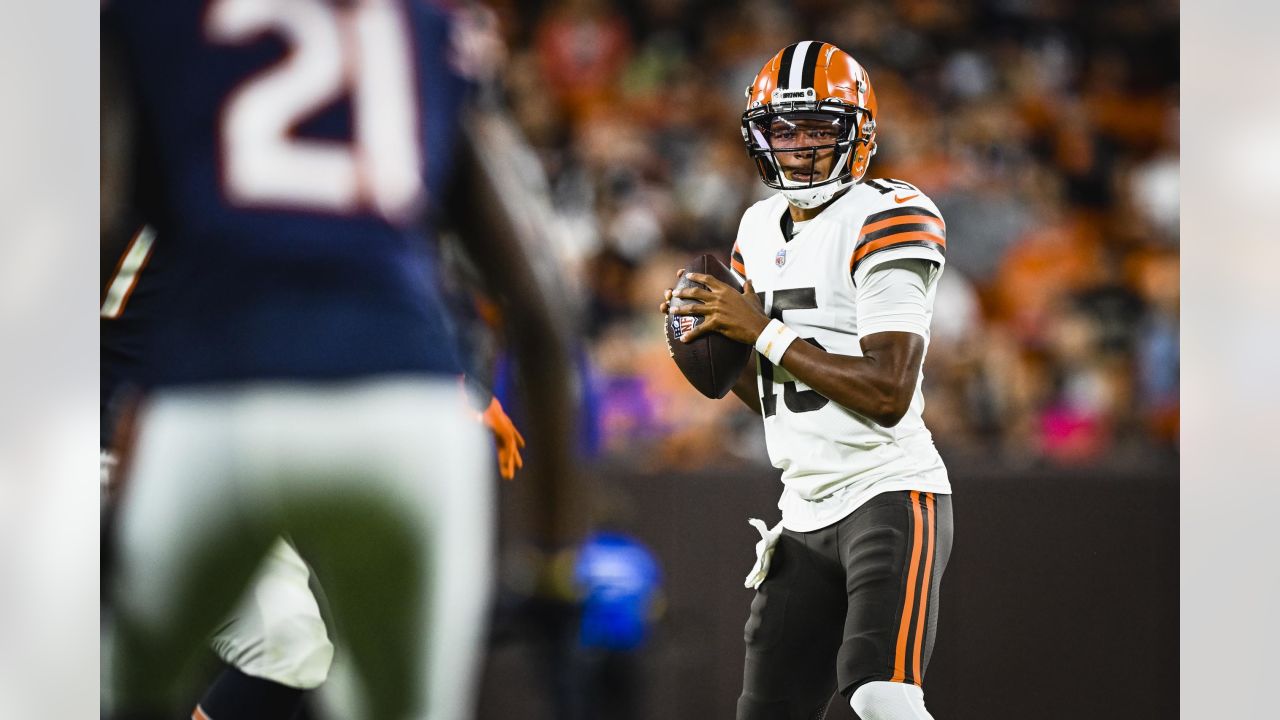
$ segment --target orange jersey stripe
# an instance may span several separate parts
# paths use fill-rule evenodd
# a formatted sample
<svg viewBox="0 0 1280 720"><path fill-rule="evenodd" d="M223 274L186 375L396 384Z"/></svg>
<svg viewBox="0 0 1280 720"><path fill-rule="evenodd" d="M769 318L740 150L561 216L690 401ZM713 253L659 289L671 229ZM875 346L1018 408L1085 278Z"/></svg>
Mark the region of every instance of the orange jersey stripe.
<svg viewBox="0 0 1280 720"><path fill-rule="evenodd" d="M925 223L932 224L937 226L945 231L945 223L939 218L927 215L909 215L895 217L879 221L863 227L859 237L863 237L872 232L889 227L905 224L921 224Z"/></svg>
<svg viewBox="0 0 1280 720"><path fill-rule="evenodd" d="M927 623L927 605L930 593L932 562L934 554L936 519L934 507L934 495L926 492L925 497L927 512L927 545L921 595L917 618L917 628L913 656L913 666L915 682L918 685L922 684L921 664L922 660L922 640L926 631Z"/></svg>
<svg viewBox="0 0 1280 720"><path fill-rule="evenodd" d="M745 265L743 256L737 243L736 242L732 249L730 257L731 262L730 263L731 268L744 277L746 276Z"/></svg>
<svg viewBox="0 0 1280 720"><path fill-rule="evenodd" d="M895 244L917 241L926 241L934 243L942 248L946 246L945 239L941 236L927 231L914 231L891 235L865 244L856 249L850 263L851 271L857 263L871 253L885 248Z"/></svg>
<svg viewBox="0 0 1280 720"><path fill-rule="evenodd" d="M902 682L905 678L907 665L906 656L909 632L914 606L917 573L922 545L922 517L919 502L919 491L911 491L910 495L914 517L913 532L913 547L910 562L906 595L897 641L894 666L895 670L891 682Z"/></svg>

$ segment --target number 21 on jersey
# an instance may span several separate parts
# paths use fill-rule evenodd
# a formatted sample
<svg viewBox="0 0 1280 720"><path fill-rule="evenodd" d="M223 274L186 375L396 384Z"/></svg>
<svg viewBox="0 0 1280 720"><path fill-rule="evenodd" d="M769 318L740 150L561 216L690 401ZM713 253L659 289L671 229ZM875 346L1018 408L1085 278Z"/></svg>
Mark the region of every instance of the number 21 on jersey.
<svg viewBox="0 0 1280 720"><path fill-rule="evenodd" d="M370 0L346 5L305 0L213 0L205 19L207 40L215 44L232 45L250 42L271 31L281 37L290 50L282 61L242 82L229 96L218 122L224 193L232 204L250 207L282 207L339 214L374 212L390 220L401 220L419 204L422 193L422 163L412 44L405 18L394 0ZM348 142L294 137L295 127L346 93L352 106L352 137Z"/></svg>

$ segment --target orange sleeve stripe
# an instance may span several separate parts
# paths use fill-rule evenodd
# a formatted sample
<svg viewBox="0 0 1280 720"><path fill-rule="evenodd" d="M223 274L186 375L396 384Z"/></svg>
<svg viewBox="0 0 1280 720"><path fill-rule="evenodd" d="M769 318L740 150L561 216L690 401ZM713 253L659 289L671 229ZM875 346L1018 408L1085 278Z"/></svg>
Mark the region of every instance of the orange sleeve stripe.
<svg viewBox="0 0 1280 720"><path fill-rule="evenodd" d="M926 492L925 496L926 508L926 517L927 545L922 583L921 597L917 613L916 634L913 652L913 670L916 683L920 684L922 680L921 664L922 652L922 643L927 627L927 605L931 590L931 574L935 543L936 514L934 508L934 495Z"/></svg>
<svg viewBox="0 0 1280 720"><path fill-rule="evenodd" d="M901 617L896 646L894 672L890 682L901 682L906 678L907 664L906 654L910 627L915 601L915 590L917 586L917 573L922 546L922 516L919 501L919 491L911 491L910 495L914 517L913 532L913 545L909 568L905 602Z"/></svg>
<svg viewBox="0 0 1280 720"><path fill-rule="evenodd" d="M896 244L909 244L924 241L933 243L944 249L946 245L944 237L932 233L921 231L906 232L885 237L865 244L857 248L850 262L851 272L858 262L870 254Z"/></svg>
<svg viewBox="0 0 1280 720"><path fill-rule="evenodd" d="M939 218L926 215L908 215L895 217L865 225L862 229L860 236L861 237L878 230L898 225L907 224L919 224L923 223L935 225L945 231L945 223Z"/></svg>
<svg viewBox="0 0 1280 720"><path fill-rule="evenodd" d="M746 276L745 265L745 261L736 241L730 255L730 265L733 270L744 277Z"/></svg>

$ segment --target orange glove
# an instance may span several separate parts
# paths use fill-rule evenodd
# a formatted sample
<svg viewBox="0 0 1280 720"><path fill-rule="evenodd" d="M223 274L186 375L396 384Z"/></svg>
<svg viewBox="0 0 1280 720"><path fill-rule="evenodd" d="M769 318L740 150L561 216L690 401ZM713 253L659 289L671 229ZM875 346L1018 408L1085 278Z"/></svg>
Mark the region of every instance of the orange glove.
<svg viewBox="0 0 1280 720"><path fill-rule="evenodd" d="M485 411L480 415L480 419L492 431L497 446L499 471L502 477L507 480L513 479L517 469L523 467L523 461L519 450L525 446L525 441L505 412L497 398L493 397Z"/></svg>

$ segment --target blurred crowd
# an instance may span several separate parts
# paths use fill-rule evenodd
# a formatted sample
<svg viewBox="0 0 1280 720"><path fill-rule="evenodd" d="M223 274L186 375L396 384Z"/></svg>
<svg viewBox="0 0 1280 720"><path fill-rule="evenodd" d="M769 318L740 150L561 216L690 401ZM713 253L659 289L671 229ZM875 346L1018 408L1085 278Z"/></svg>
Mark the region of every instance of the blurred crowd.
<svg viewBox="0 0 1280 720"><path fill-rule="evenodd" d="M1177 453L1179 406L1178 3L1174 0L965 0L797 1L561 0L535 3L493 0L509 53L499 88L546 171L556 210L561 259L580 292L591 388L604 452L629 454L655 467L763 461L763 436L759 420L734 400L709 401L690 388L668 358L657 304L676 270L701 251L727 258L743 209L767 194L744 150L739 129L745 89L768 58L793 41L811 39L833 42L867 67L879 100L879 149L867 177L897 177L919 186L937 202L948 224L948 266L940 285L925 372L926 419L946 457L966 454L1016 463L1076 464Z"/></svg>

